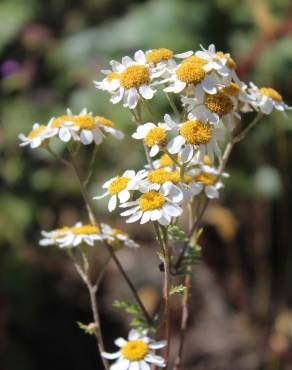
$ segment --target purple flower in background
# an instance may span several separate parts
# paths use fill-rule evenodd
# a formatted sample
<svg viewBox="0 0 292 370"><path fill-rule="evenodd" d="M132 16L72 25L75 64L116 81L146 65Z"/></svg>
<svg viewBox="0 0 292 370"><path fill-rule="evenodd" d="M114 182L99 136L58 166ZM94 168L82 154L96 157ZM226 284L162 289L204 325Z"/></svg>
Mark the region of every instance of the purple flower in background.
<svg viewBox="0 0 292 370"><path fill-rule="evenodd" d="M10 75L13 74L19 70L20 66L18 62L14 60L10 59L10 60L8 59L3 62L0 67L1 75L4 76Z"/></svg>

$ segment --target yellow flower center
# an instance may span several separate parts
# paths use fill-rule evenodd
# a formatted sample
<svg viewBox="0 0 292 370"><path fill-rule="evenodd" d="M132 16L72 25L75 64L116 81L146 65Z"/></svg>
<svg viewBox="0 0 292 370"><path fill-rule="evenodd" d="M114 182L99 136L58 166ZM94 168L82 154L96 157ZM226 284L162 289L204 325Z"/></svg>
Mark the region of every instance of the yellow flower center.
<svg viewBox="0 0 292 370"><path fill-rule="evenodd" d="M112 72L108 74L106 78L109 82L112 82L112 80L117 79L119 79L120 75L116 72Z"/></svg>
<svg viewBox="0 0 292 370"><path fill-rule="evenodd" d="M163 60L167 60L171 58L173 56L173 52L169 49L165 48L160 48L158 49L154 49L147 53L146 55L146 59L147 63L152 63L156 64Z"/></svg>
<svg viewBox="0 0 292 370"><path fill-rule="evenodd" d="M129 178L125 177L121 176L123 177L118 177L114 180L113 180L109 186L108 190L111 195L115 195L119 193L121 190L125 189L129 181Z"/></svg>
<svg viewBox="0 0 292 370"><path fill-rule="evenodd" d="M68 121L72 120L72 116L68 115L62 115L53 120L52 124L52 128L60 128L60 127L62 123L62 122L67 121Z"/></svg>
<svg viewBox="0 0 292 370"><path fill-rule="evenodd" d="M38 136L39 135L45 130L46 126L44 125L40 125L39 127L31 131L28 136L28 139L32 139Z"/></svg>
<svg viewBox="0 0 292 370"><path fill-rule="evenodd" d="M222 92L218 92L218 93L212 95L210 94L206 94L205 98L205 102L204 102L207 108L212 112L217 114L221 117L227 114L232 110L233 106L232 99L231 101L230 97Z"/></svg>
<svg viewBox="0 0 292 370"><path fill-rule="evenodd" d="M191 56L190 56L184 59L182 63L193 63L199 66L203 66L208 63L207 61L201 58L194 55L193 55Z"/></svg>
<svg viewBox="0 0 292 370"><path fill-rule="evenodd" d="M67 226L64 226L64 227L56 229L55 231L59 233L63 233L68 231L71 229Z"/></svg>
<svg viewBox="0 0 292 370"><path fill-rule="evenodd" d="M175 171L173 172L172 173L172 182L175 184L179 183L181 180L180 171ZM183 180L183 182L187 184L190 183L191 179L191 176L187 175L184 175Z"/></svg>
<svg viewBox="0 0 292 370"><path fill-rule="evenodd" d="M180 129L180 133L183 138L185 139L188 144L196 145L207 144L210 140L212 137L212 132L208 125L201 122L197 120L190 120L185 122L184 122Z"/></svg>
<svg viewBox="0 0 292 370"><path fill-rule="evenodd" d="M154 191L150 191L142 195L139 200L139 203L141 210L146 211L151 211L156 209L160 209L162 207L166 200L165 200L164 196Z"/></svg>
<svg viewBox="0 0 292 370"><path fill-rule="evenodd" d="M206 186L215 184L216 178L214 175L202 172L202 173L199 174L195 176L195 180L204 184Z"/></svg>
<svg viewBox="0 0 292 370"><path fill-rule="evenodd" d="M235 96L235 97L239 95L240 91L240 87L237 83L231 82L230 84L222 89L223 93L224 93L231 96Z"/></svg>
<svg viewBox="0 0 292 370"><path fill-rule="evenodd" d="M74 119L74 123L82 129L92 129L96 128L96 123L94 117L88 114L83 114L85 115L77 116Z"/></svg>
<svg viewBox="0 0 292 370"><path fill-rule="evenodd" d="M149 351L149 347L148 346L144 341L140 340L133 340L128 342L122 347L121 352L124 358L125 358L130 361L137 361L141 360L146 356Z"/></svg>
<svg viewBox="0 0 292 370"><path fill-rule="evenodd" d="M172 165L173 163L172 159L171 158L168 154L164 154L160 157L159 162L161 167L167 167Z"/></svg>
<svg viewBox="0 0 292 370"><path fill-rule="evenodd" d="M113 122L110 120L102 116L96 116L94 117L96 121L97 121L103 125L108 126L114 128L112 127L116 127L115 126L114 122Z"/></svg>
<svg viewBox="0 0 292 370"><path fill-rule="evenodd" d="M197 64L190 62L184 62L177 68L176 72L177 78L182 81L188 84L192 84L196 85L201 82L204 78L205 76L205 72L201 66Z"/></svg>
<svg viewBox="0 0 292 370"><path fill-rule="evenodd" d="M166 130L160 127L155 127L157 128L150 129L146 136L145 136L144 140L147 146L150 147L156 144L161 146L165 145L166 141Z"/></svg>
<svg viewBox="0 0 292 370"><path fill-rule="evenodd" d="M150 171L148 174L148 180L153 183L163 184L168 181L172 181L172 174L164 169L155 169L157 170Z"/></svg>
<svg viewBox="0 0 292 370"><path fill-rule="evenodd" d="M259 89L259 90L261 94L269 97L274 100L278 101L282 101L283 99L281 95L275 90L273 88L267 87L263 87Z"/></svg>
<svg viewBox="0 0 292 370"><path fill-rule="evenodd" d="M87 224L85 225L73 227L70 229L73 234L77 235L84 234L88 235L97 234L101 231L99 229L97 226L89 224Z"/></svg>
<svg viewBox="0 0 292 370"><path fill-rule="evenodd" d="M227 60L226 64L230 69L234 69L234 71L237 67L236 62L229 56L225 56L227 55L222 52L223 51L219 51L215 54L217 55L219 59L224 58L228 57L227 58Z"/></svg>
<svg viewBox="0 0 292 370"><path fill-rule="evenodd" d="M120 229L118 228L112 228L112 232L113 236L119 235L123 234L121 235L128 235Z"/></svg>
<svg viewBox="0 0 292 370"><path fill-rule="evenodd" d="M150 76L149 69L146 67L142 65L134 65L127 67L120 75L120 80L121 86L122 86L127 89L133 88L137 88L144 84L149 84L150 82Z"/></svg>

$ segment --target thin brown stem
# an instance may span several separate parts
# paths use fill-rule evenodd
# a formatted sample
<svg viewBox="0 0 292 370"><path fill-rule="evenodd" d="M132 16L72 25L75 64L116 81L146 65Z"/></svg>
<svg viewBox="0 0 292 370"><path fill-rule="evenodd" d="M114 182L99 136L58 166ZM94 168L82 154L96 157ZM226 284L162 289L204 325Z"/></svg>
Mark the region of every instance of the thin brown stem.
<svg viewBox="0 0 292 370"><path fill-rule="evenodd" d="M87 288L89 293L90 299L91 308L93 315L95 328L94 333L97 339L98 348L100 355L104 350L104 345L102 333L101 331L100 320L97 303L96 295L97 289L97 285L93 285L91 281L89 276L88 271L84 270L78 260L69 249L68 254L71 259L72 260L77 271ZM102 362L105 369L108 370L109 366L108 362L105 358L101 356ZM103 275L105 270L102 270L99 275L99 281L101 281Z"/></svg>
<svg viewBox="0 0 292 370"><path fill-rule="evenodd" d="M112 259L113 259L118 269L124 278L133 294L145 317L149 326L152 326L152 321L147 311L140 298L134 285L128 276L124 269L110 245L104 241L103 243ZM72 166L74 170L80 186L80 190L87 208L89 218L91 223L94 225L100 226L99 225L96 218L95 213L90 201L87 193L83 185L80 174L76 166L72 160Z"/></svg>
<svg viewBox="0 0 292 370"><path fill-rule="evenodd" d="M188 306L189 292L191 285L191 275L189 274L185 276L184 281L185 290L184 291L182 301L182 310L181 319L180 330L179 347L178 354L176 358L175 363L174 370L180 370L182 365L183 355L184 344L186 331L189 312Z"/></svg>
<svg viewBox="0 0 292 370"><path fill-rule="evenodd" d="M166 367L167 370L169 359L171 339L171 312L170 297L171 277L171 273L170 269L171 265L171 258L169 248L167 244L167 237L166 230L161 227L157 222L154 222L154 226L157 237L163 254L164 276L163 283L163 289L164 311L165 334L166 342L165 355Z"/></svg>
<svg viewBox="0 0 292 370"><path fill-rule="evenodd" d="M86 178L83 182L83 186L86 188L89 183L91 178L93 174L94 166L96 159L98 151L98 145L95 145L93 150L92 155L90 160L88 174Z"/></svg>

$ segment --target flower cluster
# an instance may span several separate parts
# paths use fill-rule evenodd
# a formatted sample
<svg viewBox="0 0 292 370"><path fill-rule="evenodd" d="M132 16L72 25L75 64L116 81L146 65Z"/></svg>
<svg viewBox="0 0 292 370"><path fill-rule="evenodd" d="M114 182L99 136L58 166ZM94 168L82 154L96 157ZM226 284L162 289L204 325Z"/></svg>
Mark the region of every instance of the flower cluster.
<svg viewBox="0 0 292 370"><path fill-rule="evenodd" d="M94 81L96 88L109 93L111 102L115 104L122 102L124 107L129 109L136 124L132 138L143 143L147 162L140 170L129 169L106 181L102 187L104 191L92 199L98 200L108 197L108 212L119 209L121 217L126 217L127 224L139 221L142 225L153 221L161 250L160 257L164 266L165 281L170 281L170 271L189 274L194 259L193 250L194 239L198 234L198 226L209 200L219 198L224 179L229 175L225 171L226 163L234 145L243 138L262 116L270 114L276 109L286 115L286 111L291 109L276 90L270 87L258 87L252 82L247 84L238 78L236 63L230 54L217 50L213 44L206 49L202 47L198 50L175 54L172 50L164 48L135 52L134 57L124 56L120 62L112 59L109 69L101 71L104 75L101 81ZM155 342L147 336L146 328L153 328L153 322L134 289L137 305L131 305L127 311L137 315L132 322L139 330L131 330L127 339L119 338L114 342L120 349L115 353L103 352L99 321L94 308L95 327L101 354L106 368L106 359L115 360L110 370L149 370L153 367L168 367L170 314L170 284L165 284L164 289L165 318L161 318L166 328L166 341ZM97 223L87 193L87 186L93 171L96 147L93 151L87 176L83 178L78 172L78 167L74 161L78 153L75 146L69 161L61 157L62 162L76 172L89 216L93 223L85 224L79 223L50 231L43 231L40 246L56 245L61 248L77 248L84 245L92 246L99 242L111 247L110 254L132 291L134 287L114 252L123 246L134 248L138 246L127 234L104 223ZM68 109L66 114L50 119L47 124L35 123L29 135L19 134L20 145L34 148L42 146L54 154L48 144L54 136L66 143L77 142L86 145L93 143L98 146L109 134L120 140L124 134L116 129L114 123L105 117L96 116L84 109L76 116ZM159 90L170 103L171 112L167 112L157 120L152 113L151 101ZM177 259L169 247L167 234L178 227L178 234L185 243ZM90 294L97 289L97 285L92 285L85 267L80 266L76 269L88 286ZM178 226L179 219L187 208L190 217L188 234ZM246 127L242 129L241 118L247 112L253 112L255 117ZM156 351L166 346L166 359L156 355ZM151 115L151 122L144 120L144 106ZM181 268L183 264L190 263L185 270Z"/></svg>
<svg viewBox="0 0 292 370"><path fill-rule="evenodd" d="M81 222L77 222L74 226L70 227L66 226L50 231L42 231L43 239L40 240L40 246L46 246L55 245L61 248L73 248L83 244L90 246L94 246L96 242L106 241L116 249L125 246L132 248L137 248L139 245L129 238L128 234L117 228L113 228L105 223L101 223L100 226L89 224L82 224Z"/></svg>
<svg viewBox="0 0 292 370"><path fill-rule="evenodd" d="M46 125L35 123L31 131L27 136L22 133L18 135L21 142L20 146L29 146L33 149L45 144L53 137L59 137L60 140L66 143L71 140L80 142L84 145L88 145L94 142L97 145L101 144L104 139L108 134L113 136L118 139L122 139L124 137L123 133L115 128L114 122L102 116L94 116L91 112L87 112L87 109L83 109L77 116L73 114L68 108L66 114L55 118L56 117L51 118Z"/></svg>

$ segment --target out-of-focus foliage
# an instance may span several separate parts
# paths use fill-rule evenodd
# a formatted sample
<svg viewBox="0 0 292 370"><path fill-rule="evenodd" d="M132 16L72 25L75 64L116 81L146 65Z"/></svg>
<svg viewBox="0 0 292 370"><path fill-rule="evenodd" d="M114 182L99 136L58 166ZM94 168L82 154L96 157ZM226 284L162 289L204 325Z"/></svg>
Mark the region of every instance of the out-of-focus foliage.
<svg viewBox="0 0 292 370"><path fill-rule="evenodd" d="M39 231L64 223L72 223L83 216L80 212L81 203L77 185L68 169L61 168L41 149L32 151L18 148L17 133L29 131L33 122L47 122L51 116L61 114L68 106L76 113L85 106L97 114L106 116L116 122L118 127L129 134L134 130L129 113L119 105L110 105L108 95L95 90L92 80L101 78L100 69L106 67L110 59L132 54L135 50L166 47L178 52L214 42L219 49L233 53L243 80L252 80L257 84L271 85L281 92L288 104L292 102L292 82L291 78L292 56L291 19L288 14L292 3L288 0L256 0L252 1L224 0L193 1L189 0L151 0L145 1L115 0L49 0L2 0L0 4L0 17L1 129L0 133L1 155L0 164L1 182L0 205L0 275L5 277L0 284L0 293L6 297L6 304L15 306L10 320L19 320L23 303L26 311L32 313L38 310L33 302L45 300L45 293L38 286L35 280L40 268L39 255L46 252L36 252ZM291 114L286 122L280 114L275 113L263 121L235 151L229 169L232 177L226 181L226 201L243 220L250 215L248 207L264 205L263 216L268 223L256 232L267 232L267 239L272 240L271 253L276 257L270 273L278 276L288 256L287 248L291 242L289 223L291 205L292 131ZM100 148L92 190L96 193L100 184L114 174L128 168L139 168L143 154L136 143L129 139L121 142L110 140ZM0 332L3 325L3 339L9 355L0 359L0 367L5 370L38 369L39 365L22 352L21 343L4 328L7 323L0 321ZM97 205L97 212L102 216L105 211L105 202ZM166 103L161 99L157 108L162 114ZM41 363L43 370L50 369L49 363ZM33 320L28 313L25 319L30 324ZM55 258L55 253L48 253L47 258ZM71 370L79 367L73 360ZM85 151L80 161L87 160ZM288 273L286 283L292 280ZM47 267L51 278L54 273ZM248 242L253 243L251 234ZM12 356L14 349L18 355ZM19 355L20 361L14 360Z"/></svg>

